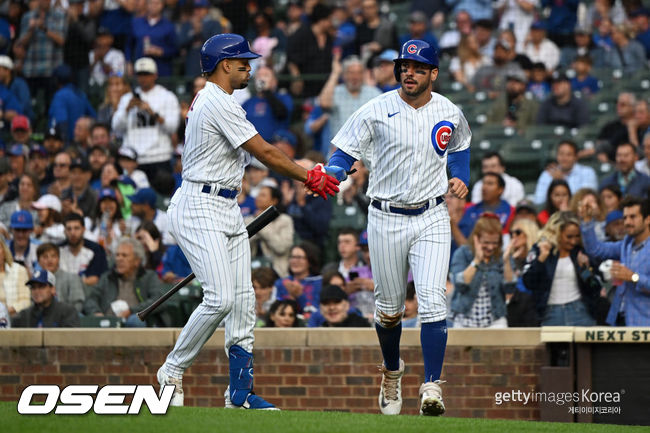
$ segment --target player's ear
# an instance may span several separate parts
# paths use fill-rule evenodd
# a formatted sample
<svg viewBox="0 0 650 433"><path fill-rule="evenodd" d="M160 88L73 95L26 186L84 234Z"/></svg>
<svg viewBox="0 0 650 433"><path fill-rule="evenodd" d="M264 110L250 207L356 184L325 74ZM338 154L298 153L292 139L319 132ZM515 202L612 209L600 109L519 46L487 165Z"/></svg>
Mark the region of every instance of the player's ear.
<svg viewBox="0 0 650 433"><path fill-rule="evenodd" d="M434 81L436 80L438 75L439 70L436 66L436 68L433 68L431 72L431 80Z"/></svg>
<svg viewBox="0 0 650 433"><path fill-rule="evenodd" d="M225 59L220 62L221 66L226 73L230 73L232 68L232 66L229 60L230 59Z"/></svg>

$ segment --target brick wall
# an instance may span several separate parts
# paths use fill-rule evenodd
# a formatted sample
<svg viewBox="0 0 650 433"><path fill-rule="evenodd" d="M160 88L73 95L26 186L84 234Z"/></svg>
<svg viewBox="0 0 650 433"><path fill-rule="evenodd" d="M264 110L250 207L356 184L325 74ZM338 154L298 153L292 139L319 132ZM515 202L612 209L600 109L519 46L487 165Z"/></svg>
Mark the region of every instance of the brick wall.
<svg viewBox="0 0 650 433"><path fill-rule="evenodd" d="M337 345L289 347L296 342L287 341L287 347L265 347L258 337L255 353L255 391L284 409L335 410L377 413L377 397L380 381L378 365L381 361L381 354L377 346L365 336L365 346L342 341ZM0 346L0 399L16 401L24 387L30 384L142 384L155 383L155 373L166 357L170 346L141 347L129 341L127 346L120 346L117 341L106 347L96 340L97 348L87 344L75 347L74 338L68 338L69 345L43 345L39 347ZM484 346L455 344L451 340L446 353L442 379L448 382L442 387L449 416L466 417L511 418L533 420L539 419L538 407L515 405L495 406L494 392L516 389L526 391L534 389L539 383L539 373L544 357L543 346L538 344L517 346L489 345ZM221 345L208 344L183 378L187 405L208 406L222 406L228 371L227 357ZM424 371L419 345L410 344L407 337L401 353L407 367L402 383L404 403L402 413L414 414L418 412L418 391ZM280 346L280 340L268 346Z"/></svg>

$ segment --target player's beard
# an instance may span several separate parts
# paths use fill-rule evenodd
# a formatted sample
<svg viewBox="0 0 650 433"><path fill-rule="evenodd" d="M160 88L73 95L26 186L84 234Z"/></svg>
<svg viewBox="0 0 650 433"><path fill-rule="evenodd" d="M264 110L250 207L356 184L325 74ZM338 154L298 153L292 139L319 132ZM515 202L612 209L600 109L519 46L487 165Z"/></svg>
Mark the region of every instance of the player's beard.
<svg viewBox="0 0 650 433"><path fill-rule="evenodd" d="M427 82L423 83L419 83L416 81L417 85L414 90L410 91L406 89L406 87L402 82L402 91L408 96L414 98L416 98L426 91L431 89L431 80L427 80Z"/></svg>

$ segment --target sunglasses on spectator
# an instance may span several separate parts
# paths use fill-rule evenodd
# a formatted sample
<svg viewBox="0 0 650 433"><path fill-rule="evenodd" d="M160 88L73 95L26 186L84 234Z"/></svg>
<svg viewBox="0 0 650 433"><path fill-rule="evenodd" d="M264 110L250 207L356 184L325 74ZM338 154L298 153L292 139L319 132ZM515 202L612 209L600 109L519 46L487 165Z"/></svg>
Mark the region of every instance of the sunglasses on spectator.
<svg viewBox="0 0 650 433"><path fill-rule="evenodd" d="M510 231L510 236L519 236L523 234L523 231L519 229L515 229L515 230Z"/></svg>

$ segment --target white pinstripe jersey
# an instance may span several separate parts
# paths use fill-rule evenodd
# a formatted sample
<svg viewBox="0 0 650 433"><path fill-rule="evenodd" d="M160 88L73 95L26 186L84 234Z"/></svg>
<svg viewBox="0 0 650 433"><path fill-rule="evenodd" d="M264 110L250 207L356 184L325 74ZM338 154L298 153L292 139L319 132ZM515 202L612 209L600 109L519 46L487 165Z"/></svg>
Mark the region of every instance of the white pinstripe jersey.
<svg viewBox="0 0 650 433"><path fill-rule="evenodd" d="M423 202L446 193L448 188L447 168L447 152L454 152L470 148L471 132L462 111L444 96L433 92L430 102L415 110L399 96L398 89L383 94L369 101L350 117L332 140L332 144L356 159L368 159L371 167L367 195L372 198L400 204L414 204Z"/></svg>
<svg viewBox="0 0 650 433"><path fill-rule="evenodd" d="M244 168L250 161L250 154L239 147L258 133L255 128L246 118L246 113L233 97L211 82L207 82L205 87L198 93L193 102L186 121L186 138L182 158L183 169L182 174L182 179L200 183L217 183L221 186L231 189L239 189L244 173Z"/></svg>

